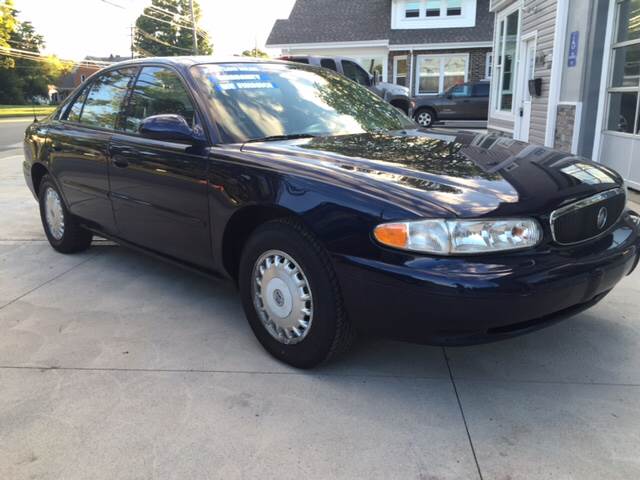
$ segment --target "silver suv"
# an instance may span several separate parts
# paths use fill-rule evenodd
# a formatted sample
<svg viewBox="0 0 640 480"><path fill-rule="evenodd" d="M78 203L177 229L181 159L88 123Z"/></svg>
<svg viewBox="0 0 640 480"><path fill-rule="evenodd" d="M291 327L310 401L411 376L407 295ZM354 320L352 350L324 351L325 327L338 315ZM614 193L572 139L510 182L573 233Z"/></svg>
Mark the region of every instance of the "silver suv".
<svg viewBox="0 0 640 480"><path fill-rule="evenodd" d="M368 88L389 103L411 117L414 109L414 102L410 96L410 91L407 87L385 82L381 82L376 76L369 74L355 59L344 57L311 56L305 55L281 56L279 59L294 62L319 66L333 70L362 85Z"/></svg>

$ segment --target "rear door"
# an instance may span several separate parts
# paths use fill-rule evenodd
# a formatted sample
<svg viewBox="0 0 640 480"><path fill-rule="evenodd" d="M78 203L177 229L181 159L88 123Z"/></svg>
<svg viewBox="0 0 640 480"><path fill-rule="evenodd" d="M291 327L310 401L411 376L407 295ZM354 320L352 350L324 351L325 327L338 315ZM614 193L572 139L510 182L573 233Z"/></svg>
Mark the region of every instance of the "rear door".
<svg viewBox="0 0 640 480"><path fill-rule="evenodd" d="M482 120L487 120L488 116L489 93L490 87L489 83L484 82L482 83L477 83L473 85L473 95L471 101L472 105L471 110L471 119Z"/></svg>
<svg viewBox="0 0 640 480"><path fill-rule="evenodd" d="M116 234L116 229L109 194L108 162L109 158L109 142L114 131L120 109L137 71L136 67L107 71L98 76L73 99L57 121L53 122L49 130L50 168L58 181L67 205L72 213L82 218L107 233Z"/></svg>
<svg viewBox="0 0 640 480"><path fill-rule="evenodd" d="M111 193L117 226L123 239L150 249L197 265L211 266L211 255L207 193L207 167L208 153L205 146L195 146L191 144L145 138L138 133L139 125L145 117L162 114L177 114L183 116L192 128L201 128L194 104L186 86L177 72L165 66L146 66L141 69L122 119L121 131L112 136L110 149L111 161L109 166L111 182Z"/></svg>

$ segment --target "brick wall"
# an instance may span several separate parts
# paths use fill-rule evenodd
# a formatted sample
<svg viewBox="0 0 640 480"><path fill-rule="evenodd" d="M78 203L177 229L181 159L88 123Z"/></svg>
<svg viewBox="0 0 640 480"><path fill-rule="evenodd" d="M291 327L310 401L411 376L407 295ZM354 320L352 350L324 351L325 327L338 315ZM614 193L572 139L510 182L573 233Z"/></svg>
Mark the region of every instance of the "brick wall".
<svg viewBox="0 0 640 480"><path fill-rule="evenodd" d="M573 137L575 121L575 105L558 105L557 110L557 116L554 143L554 148L567 152L571 152L572 141Z"/></svg>

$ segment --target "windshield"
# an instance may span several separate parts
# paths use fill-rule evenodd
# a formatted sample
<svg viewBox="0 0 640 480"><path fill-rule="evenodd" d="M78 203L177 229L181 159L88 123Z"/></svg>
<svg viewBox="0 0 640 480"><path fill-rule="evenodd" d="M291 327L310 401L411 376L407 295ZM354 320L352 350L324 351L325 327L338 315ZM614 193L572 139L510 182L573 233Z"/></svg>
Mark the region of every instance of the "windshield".
<svg viewBox="0 0 640 480"><path fill-rule="evenodd" d="M335 135L390 131L417 127L410 119L365 88L333 72L300 64L256 63L238 63L234 64L208 64L194 66L192 72L206 94L225 142L242 142L269 137L309 135Z"/></svg>

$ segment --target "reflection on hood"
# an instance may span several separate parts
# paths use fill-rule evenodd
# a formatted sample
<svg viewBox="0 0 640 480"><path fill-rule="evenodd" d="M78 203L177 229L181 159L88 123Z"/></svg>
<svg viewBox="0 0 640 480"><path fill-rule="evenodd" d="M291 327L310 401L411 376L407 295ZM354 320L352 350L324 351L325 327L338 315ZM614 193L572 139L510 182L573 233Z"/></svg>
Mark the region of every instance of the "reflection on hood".
<svg viewBox="0 0 640 480"><path fill-rule="evenodd" d="M470 179L475 178L490 180L500 180L500 175L496 173L491 173L475 162L461 151L466 145L446 139L440 139L425 135L410 136L376 133L363 134L329 137L317 137L304 144L300 144L301 148L335 153L349 157L357 157L391 163L414 170L444 173L453 177Z"/></svg>

